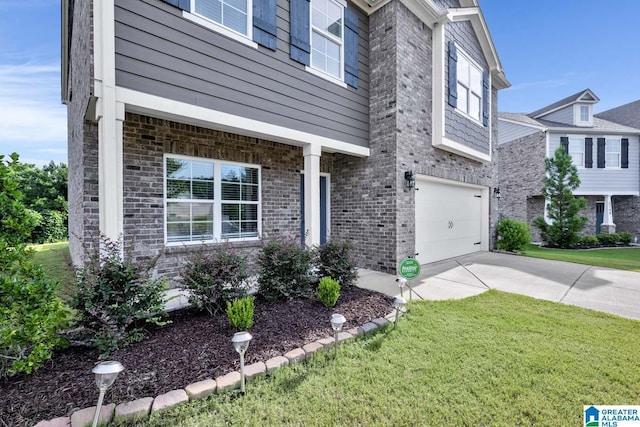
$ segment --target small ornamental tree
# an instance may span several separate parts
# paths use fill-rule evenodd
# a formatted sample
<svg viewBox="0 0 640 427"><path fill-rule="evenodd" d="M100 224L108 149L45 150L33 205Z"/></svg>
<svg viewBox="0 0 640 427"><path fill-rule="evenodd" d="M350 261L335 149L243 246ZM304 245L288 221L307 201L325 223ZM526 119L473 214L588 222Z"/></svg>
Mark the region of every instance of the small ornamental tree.
<svg viewBox="0 0 640 427"><path fill-rule="evenodd" d="M579 187L580 183L577 168L573 165L571 156L565 153L563 148L559 147L554 153L554 157L545 159L546 174L542 194L547 202L547 214L550 224L541 216L535 219L533 225L540 230L542 239L546 242L547 246L563 248L570 248L575 247L579 240L579 232L583 230L588 218L579 215L580 211L585 208L587 200L583 197L577 198L573 196L573 191Z"/></svg>

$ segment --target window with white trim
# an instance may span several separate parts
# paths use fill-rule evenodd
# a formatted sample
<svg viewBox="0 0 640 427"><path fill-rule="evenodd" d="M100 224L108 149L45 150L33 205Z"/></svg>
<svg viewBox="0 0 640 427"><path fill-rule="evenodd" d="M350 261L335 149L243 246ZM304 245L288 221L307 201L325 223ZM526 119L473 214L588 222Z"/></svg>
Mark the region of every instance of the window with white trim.
<svg viewBox="0 0 640 427"><path fill-rule="evenodd" d="M341 80L343 79L344 43L344 5L333 0L311 0L311 67L326 74Z"/></svg>
<svg viewBox="0 0 640 427"><path fill-rule="evenodd" d="M590 107L586 105L582 105L581 107L580 105L580 121L585 122L590 122Z"/></svg>
<svg viewBox="0 0 640 427"><path fill-rule="evenodd" d="M482 98L483 90L483 73L481 68L467 55L459 48L457 50L457 104L456 108L460 111L466 114L476 121L480 122L482 113L483 102Z"/></svg>
<svg viewBox="0 0 640 427"><path fill-rule="evenodd" d="M621 150L621 139L606 138L605 153L606 154L605 161L605 168L620 168Z"/></svg>
<svg viewBox="0 0 640 427"><path fill-rule="evenodd" d="M192 0L191 12L195 14L214 22L226 28L234 31L243 35L248 36L251 23L249 21L250 17L251 3L249 0Z"/></svg>
<svg viewBox="0 0 640 427"><path fill-rule="evenodd" d="M260 198L260 167L253 165L238 164L213 160L171 155L165 155L165 222L167 243L209 242L224 239L258 238L261 205Z"/></svg>
<svg viewBox="0 0 640 427"><path fill-rule="evenodd" d="M585 145L584 138L570 138L569 140L568 153L571 157L574 165L580 168L584 167L585 151Z"/></svg>

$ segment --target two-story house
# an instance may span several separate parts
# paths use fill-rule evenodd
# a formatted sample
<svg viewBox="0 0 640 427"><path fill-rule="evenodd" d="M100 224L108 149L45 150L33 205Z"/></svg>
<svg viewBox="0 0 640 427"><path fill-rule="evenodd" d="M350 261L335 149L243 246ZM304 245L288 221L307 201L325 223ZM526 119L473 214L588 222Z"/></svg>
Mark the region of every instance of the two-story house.
<svg viewBox="0 0 640 427"><path fill-rule="evenodd" d="M495 207L489 198L494 185L497 91L508 86L477 0L62 0L62 98L68 106L70 247L74 264L82 263L84 250L95 246L101 233L114 240L122 235L126 247L136 258L160 255L157 274L176 279L183 259L202 246L228 241L240 250L253 251L261 238L286 237L317 246L330 237L354 242L358 266L394 273L400 259L417 254L422 263L489 248Z"/></svg>
<svg viewBox="0 0 640 427"><path fill-rule="evenodd" d="M606 120L593 114L594 105L600 100L591 90L586 89L545 107L528 114L512 113L499 113L499 127L498 154L500 165L499 187L501 196L500 215L531 223L536 217L544 214L545 201L541 195L545 173L544 159L553 156L558 147L562 147L571 157L578 170L581 183L574 195L587 198L587 209L581 213L589 218L584 233L593 234L604 232L626 231L635 234L640 233L640 197L640 166L639 129ZM539 232L532 227L533 240L539 240Z"/></svg>

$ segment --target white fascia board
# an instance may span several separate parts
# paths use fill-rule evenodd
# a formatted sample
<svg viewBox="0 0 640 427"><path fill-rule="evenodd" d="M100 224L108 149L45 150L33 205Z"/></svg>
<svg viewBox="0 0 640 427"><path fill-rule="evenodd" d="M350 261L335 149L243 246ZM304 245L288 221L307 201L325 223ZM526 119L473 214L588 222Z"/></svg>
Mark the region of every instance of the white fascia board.
<svg viewBox="0 0 640 427"><path fill-rule="evenodd" d="M61 102L66 105L69 100L68 85L68 72L69 56L70 52L68 51L69 23L69 7L68 0L62 0L61 3Z"/></svg>
<svg viewBox="0 0 640 427"><path fill-rule="evenodd" d="M450 8L445 15L447 22L469 21L471 23L482 50L489 64L491 70L493 86L499 89L504 89L511 86L510 82L507 80L496 50L481 10L478 6L473 7L457 8Z"/></svg>
<svg viewBox="0 0 640 427"><path fill-rule="evenodd" d="M548 129L549 132L559 133L574 134L579 134L618 135L626 135L637 136L639 132L631 130L627 131L617 129L597 128L573 127L553 127Z"/></svg>
<svg viewBox="0 0 640 427"><path fill-rule="evenodd" d="M491 162L491 157L490 155L471 148L465 145L455 141L449 139L445 137L440 138L434 138L433 146L440 149L447 151L469 158L482 162Z"/></svg>
<svg viewBox="0 0 640 427"><path fill-rule="evenodd" d="M148 94L121 87L116 87L116 99L125 104L126 111L223 131L301 147L305 147L310 144L319 146L323 151L341 153L359 157L367 157L371 154L369 148L317 135L243 117Z"/></svg>
<svg viewBox="0 0 640 427"><path fill-rule="evenodd" d="M640 191L583 191L574 191L573 194L575 196L630 196L640 196Z"/></svg>
<svg viewBox="0 0 640 427"><path fill-rule="evenodd" d="M515 120L506 118L498 117L498 121L502 121L518 125L535 129L542 131L547 131L548 129L547 127L535 125L527 123L525 123Z"/></svg>
<svg viewBox="0 0 640 427"><path fill-rule="evenodd" d="M574 104L579 103L589 103L594 104L599 102L599 98L589 89L587 89L579 97L572 101L571 101L552 109L543 111L542 113L532 118L536 119L565 108ZM591 94L595 101L584 101L580 99L587 93Z"/></svg>
<svg viewBox="0 0 640 427"><path fill-rule="evenodd" d="M399 0L423 22L431 29L442 17L443 11L430 0ZM362 11L368 15L370 15L390 2L392 0L352 0L352 3L359 7Z"/></svg>

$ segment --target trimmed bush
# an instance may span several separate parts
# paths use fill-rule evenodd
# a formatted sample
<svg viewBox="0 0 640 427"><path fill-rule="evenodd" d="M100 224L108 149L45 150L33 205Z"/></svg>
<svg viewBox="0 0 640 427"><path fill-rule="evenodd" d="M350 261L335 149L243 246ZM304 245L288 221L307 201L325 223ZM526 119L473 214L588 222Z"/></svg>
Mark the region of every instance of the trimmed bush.
<svg viewBox="0 0 640 427"><path fill-rule="evenodd" d="M619 243L626 246L626 245L630 245L633 239L633 237L631 233L625 232L619 232L618 235L618 243Z"/></svg>
<svg viewBox="0 0 640 427"><path fill-rule="evenodd" d="M339 282L329 277L323 277L319 283L317 294L318 299L322 302L324 306L328 307L332 307L336 304L340 294L340 286Z"/></svg>
<svg viewBox="0 0 640 427"><path fill-rule="evenodd" d="M318 277L331 277L338 281L341 286L345 287L349 287L355 284L358 276L355 262L352 256L353 247L350 242L337 242L332 240L317 248Z"/></svg>
<svg viewBox="0 0 640 427"><path fill-rule="evenodd" d="M56 283L47 279L41 267L23 263L10 271L3 271L0 275L0 341L0 378L19 372L28 374L43 366L43 362L51 358L53 350L66 344L65 340L57 335L65 323L68 313L61 299L56 296Z"/></svg>
<svg viewBox="0 0 640 427"><path fill-rule="evenodd" d="M151 273L157 258L147 263L133 262L129 256L121 256L121 241L114 242L103 236L101 247L96 249L85 266L76 271L77 287L73 300L73 306L77 311L79 324L90 331L89 341L105 355L116 349L142 339L144 330L136 324L140 321L157 325L164 325L161 319L164 312L164 282L152 279Z"/></svg>
<svg viewBox="0 0 640 427"><path fill-rule="evenodd" d="M597 235L598 242L602 245L605 246L612 246L616 244L616 243L619 239L619 237L617 233L601 233Z"/></svg>
<svg viewBox="0 0 640 427"><path fill-rule="evenodd" d="M523 250L525 246L531 242L531 238L529 225L527 223L508 218L500 219L498 226L498 238L497 245L498 249L508 251L514 252Z"/></svg>
<svg viewBox="0 0 640 427"><path fill-rule="evenodd" d="M258 258L258 264L260 269L258 281L259 285L259 293L268 301L274 301L301 297L310 298L313 293L313 285L316 279L312 273L313 261L313 255L311 251L301 247L299 243L292 241L271 240L265 243Z"/></svg>
<svg viewBox="0 0 640 427"><path fill-rule="evenodd" d="M254 303L255 299L252 295L247 297L236 299L231 302L227 302L226 314L232 326L237 329L242 330L246 330L252 327L254 322L253 320L254 314Z"/></svg>
<svg viewBox="0 0 640 427"><path fill-rule="evenodd" d="M598 238L596 236L588 235L584 235L586 236L581 236L579 241L578 243L578 247L583 248L590 248L597 247L599 244Z"/></svg>
<svg viewBox="0 0 640 427"><path fill-rule="evenodd" d="M210 248L203 249L191 256L184 266L181 274L183 287L189 291L189 301L192 305L213 315L226 309L226 304L231 301L245 297L247 293L247 276L246 259L232 250L229 245L221 245Z"/></svg>

